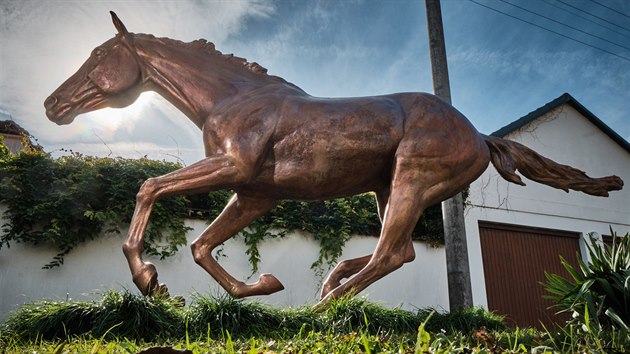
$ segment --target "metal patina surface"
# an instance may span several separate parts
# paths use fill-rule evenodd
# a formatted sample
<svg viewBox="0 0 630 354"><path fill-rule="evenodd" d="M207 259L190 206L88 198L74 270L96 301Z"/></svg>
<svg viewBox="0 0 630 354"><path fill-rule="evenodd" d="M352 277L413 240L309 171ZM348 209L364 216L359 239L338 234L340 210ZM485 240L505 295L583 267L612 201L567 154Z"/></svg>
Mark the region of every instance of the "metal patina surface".
<svg viewBox="0 0 630 354"><path fill-rule="evenodd" d="M283 289L282 283L271 274L263 274L256 283L246 284L227 273L211 255L211 251L269 210L281 199L322 200L369 192L375 192L382 228L379 241L373 254L340 262L328 275L321 292L321 304L347 293L356 293L415 258L410 234L425 208L459 192L481 175L491 161L505 180L524 185L515 170L532 180L565 190L572 189L599 196L608 196L608 191L622 189L623 181L617 177L590 178L582 171L556 163L517 143L480 134L463 115L445 101L426 93L400 93L371 97L328 99L310 96L298 87L279 77L268 75L263 67L240 58L221 54L212 43L201 40L188 43L150 35L130 33L116 15L111 12L117 35L96 48L80 69L57 89L44 103L49 119L58 124L69 124L79 114L107 107L122 107L132 104L142 91L156 91L179 109L202 130L206 158L175 172L147 180L140 189L128 237L123 248L136 286L146 295L166 291L166 287L158 282L156 267L142 258L144 232L155 201L167 196L231 189L236 192L223 211L191 245L194 258L231 296L240 297L273 293Z"/></svg>

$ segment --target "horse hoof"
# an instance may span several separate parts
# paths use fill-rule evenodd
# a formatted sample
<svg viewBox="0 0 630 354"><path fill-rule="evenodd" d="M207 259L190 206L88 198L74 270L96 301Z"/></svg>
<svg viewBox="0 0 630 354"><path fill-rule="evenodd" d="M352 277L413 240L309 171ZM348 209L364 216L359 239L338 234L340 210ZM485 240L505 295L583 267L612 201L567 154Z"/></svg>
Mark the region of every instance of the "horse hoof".
<svg viewBox="0 0 630 354"><path fill-rule="evenodd" d="M261 274L258 281L255 285L259 290L259 295L267 295L283 290L284 288L283 284L274 276L271 274Z"/></svg>
<svg viewBox="0 0 630 354"><path fill-rule="evenodd" d="M280 281L274 276L270 274L261 274L258 281L252 284L246 284L239 282L239 284L231 288L228 292L232 297L237 298L242 298L251 296L262 295L268 295L280 291L284 289L284 287Z"/></svg>
<svg viewBox="0 0 630 354"><path fill-rule="evenodd" d="M153 297L169 298L170 296L169 292L168 291L168 287L163 283L151 288L150 296Z"/></svg>
<svg viewBox="0 0 630 354"><path fill-rule="evenodd" d="M320 300L324 299L330 292L336 288L341 285L340 282L336 282L335 284L325 283L322 288L320 295Z"/></svg>
<svg viewBox="0 0 630 354"><path fill-rule="evenodd" d="M172 298L175 306L177 307L184 308L186 304L186 301L184 297L180 295L179 296L175 296Z"/></svg>
<svg viewBox="0 0 630 354"><path fill-rule="evenodd" d="M321 313L326 311L328 308L330 304L329 305L329 300L321 299L317 304L312 307L312 310L317 313Z"/></svg>
<svg viewBox="0 0 630 354"><path fill-rule="evenodd" d="M157 279L158 274L156 268L152 263L146 262L138 269L132 272L132 279L137 288L141 291L143 295L154 295L155 289L159 287Z"/></svg>

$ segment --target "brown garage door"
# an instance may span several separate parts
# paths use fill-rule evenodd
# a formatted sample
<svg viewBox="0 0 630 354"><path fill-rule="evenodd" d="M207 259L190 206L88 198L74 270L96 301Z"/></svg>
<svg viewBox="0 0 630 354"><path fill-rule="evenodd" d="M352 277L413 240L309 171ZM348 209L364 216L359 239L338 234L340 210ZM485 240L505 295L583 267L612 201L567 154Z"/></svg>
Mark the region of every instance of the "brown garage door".
<svg viewBox="0 0 630 354"><path fill-rule="evenodd" d="M577 267L577 252L579 252L579 234L570 232L484 222L479 222L481 244L488 305L489 309L507 317L508 322L523 327L527 326L540 327L541 322L546 326L566 320L566 317L554 315L555 310L548 309L552 302L542 298L546 293L540 283L546 280L543 272L555 273L568 277L569 275L561 264L559 256L563 256L573 266Z"/></svg>

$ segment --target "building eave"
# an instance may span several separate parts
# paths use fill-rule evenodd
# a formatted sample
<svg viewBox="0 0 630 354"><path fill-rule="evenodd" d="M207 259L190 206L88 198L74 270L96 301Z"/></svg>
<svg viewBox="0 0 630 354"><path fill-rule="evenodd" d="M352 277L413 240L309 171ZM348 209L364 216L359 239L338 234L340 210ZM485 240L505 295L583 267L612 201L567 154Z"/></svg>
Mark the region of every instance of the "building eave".
<svg viewBox="0 0 630 354"><path fill-rule="evenodd" d="M564 94L541 107L533 111L511 123L492 133L491 135L497 137L503 137L534 121L555 109L565 104L569 105L576 110L614 141L629 153L630 153L630 143L627 141L586 108L568 93L564 93Z"/></svg>

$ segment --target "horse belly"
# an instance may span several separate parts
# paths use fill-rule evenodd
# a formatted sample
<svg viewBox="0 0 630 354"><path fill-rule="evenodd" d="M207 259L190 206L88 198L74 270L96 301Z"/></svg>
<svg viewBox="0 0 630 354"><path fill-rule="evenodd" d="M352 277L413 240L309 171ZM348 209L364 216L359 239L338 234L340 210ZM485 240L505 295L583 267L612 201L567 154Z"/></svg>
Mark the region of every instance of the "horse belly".
<svg viewBox="0 0 630 354"><path fill-rule="evenodd" d="M277 163L272 166L264 165L260 175L246 190L264 196L279 199L322 200L347 196L369 191L380 190L389 183L391 167L391 159L380 157L369 161L356 159L346 160L327 159L315 157L312 161L300 161L290 160Z"/></svg>
<svg viewBox="0 0 630 354"><path fill-rule="evenodd" d="M346 160L320 158L316 157L311 161L306 162L292 161L286 161L276 165L271 179L260 178L261 181L269 191L281 198L312 200L328 199L347 196L369 191L380 190L389 183L391 167L391 159L379 156L369 160L351 158Z"/></svg>
<svg viewBox="0 0 630 354"><path fill-rule="evenodd" d="M313 116L305 117L289 131L282 134L280 139L276 140L259 176L254 182L255 190L263 190L277 198L314 200L335 198L370 191L379 190L389 185L392 165L396 149L402 137L404 120L399 108L389 102L376 100L359 102L325 102L313 110L303 107L300 112L312 112Z"/></svg>

